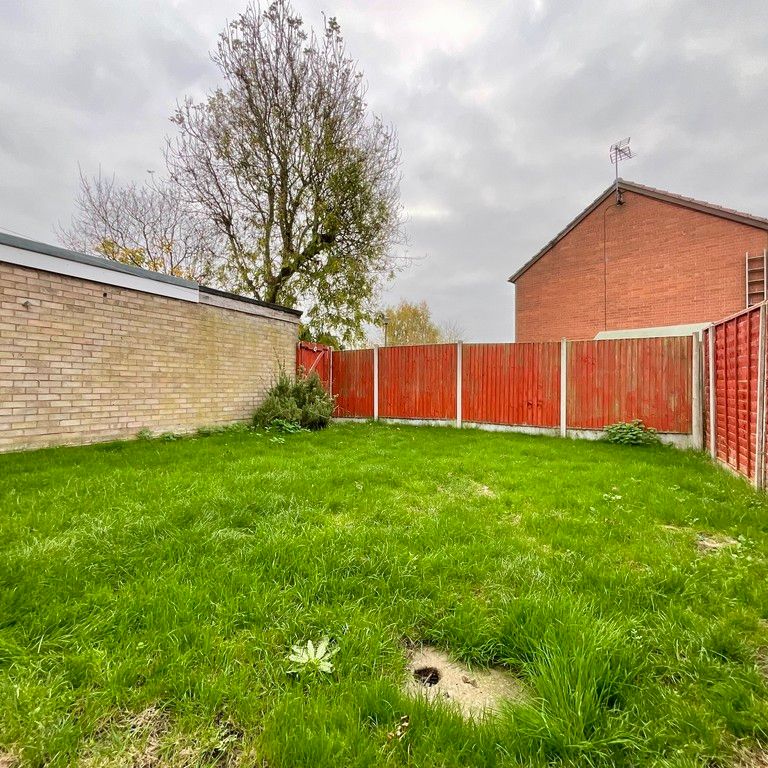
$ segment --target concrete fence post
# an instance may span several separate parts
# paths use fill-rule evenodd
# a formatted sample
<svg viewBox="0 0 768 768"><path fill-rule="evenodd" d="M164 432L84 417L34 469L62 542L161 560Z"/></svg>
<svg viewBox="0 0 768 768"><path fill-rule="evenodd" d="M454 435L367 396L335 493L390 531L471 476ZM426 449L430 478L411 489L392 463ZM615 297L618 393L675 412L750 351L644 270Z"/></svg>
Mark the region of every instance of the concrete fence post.
<svg viewBox="0 0 768 768"><path fill-rule="evenodd" d="M692 337L692 438L694 448L699 450L703 449L704 440L703 431L703 385L701 351L701 332L693 332Z"/></svg>
<svg viewBox="0 0 768 768"><path fill-rule="evenodd" d="M373 350L373 416L374 420L379 420L379 349L377 345Z"/></svg>
<svg viewBox="0 0 768 768"><path fill-rule="evenodd" d="M717 456L717 440L716 387L715 332L715 324L709 326L707 333L708 351L708 372L709 394L708 402L709 418L709 447L711 458L714 460Z"/></svg>
<svg viewBox="0 0 768 768"><path fill-rule="evenodd" d="M564 337L561 341L560 378L560 437L567 437L567 350L568 342Z"/></svg>
<svg viewBox="0 0 768 768"><path fill-rule="evenodd" d="M463 360L463 344L460 340L456 345L456 428L462 428L462 382Z"/></svg>
<svg viewBox="0 0 768 768"><path fill-rule="evenodd" d="M755 488L763 488L765 481L765 444L766 410L766 306L764 302L759 309L759 330L756 405L756 422L755 437L754 484Z"/></svg>

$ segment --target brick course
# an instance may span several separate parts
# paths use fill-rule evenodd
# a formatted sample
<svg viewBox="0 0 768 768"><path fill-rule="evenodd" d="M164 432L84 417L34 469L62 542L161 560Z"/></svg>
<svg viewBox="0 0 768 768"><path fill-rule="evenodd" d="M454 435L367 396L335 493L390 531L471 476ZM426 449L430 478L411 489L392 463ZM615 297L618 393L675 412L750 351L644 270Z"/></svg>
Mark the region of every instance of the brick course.
<svg viewBox="0 0 768 768"><path fill-rule="evenodd" d="M516 340L521 342L593 338L598 331L715 321L745 308L745 253L761 254L768 245L768 233L763 229L627 191L622 206L617 206L612 194L515 281Z"/></svg>
<svg viewBox="0 0 768 768"><path fill-rule="evenodd" d="M101 284L0 262L0 451L133 437L139 430L187 432L201 426L224 424L249 418L281 366L290 372L294 366L298 318L288 314L243 304L242 311L231 308L241 303L228 300L229 306L215 306L217 299L202 295L199 304Z"/></svg>

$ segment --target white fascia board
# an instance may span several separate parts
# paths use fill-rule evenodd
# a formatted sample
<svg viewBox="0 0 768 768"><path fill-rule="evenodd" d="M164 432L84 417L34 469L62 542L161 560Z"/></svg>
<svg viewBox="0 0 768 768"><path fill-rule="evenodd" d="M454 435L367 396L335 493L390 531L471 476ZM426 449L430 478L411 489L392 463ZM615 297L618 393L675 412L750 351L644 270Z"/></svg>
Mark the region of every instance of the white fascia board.
<svg viewBox="0 0 768 768"><path fill-rule="evenodd" d="M0 243L0 261L24 267L68 276L94 282L195 303L199 303L199 292L197 287L175 284L68 259L15 247Z"/></svg>

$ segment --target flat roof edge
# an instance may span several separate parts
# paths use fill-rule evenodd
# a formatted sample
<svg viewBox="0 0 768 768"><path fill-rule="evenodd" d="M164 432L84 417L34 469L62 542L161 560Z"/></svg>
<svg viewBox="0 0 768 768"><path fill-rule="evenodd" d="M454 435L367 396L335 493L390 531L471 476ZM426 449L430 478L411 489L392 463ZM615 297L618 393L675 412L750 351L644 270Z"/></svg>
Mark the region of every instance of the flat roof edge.
<svg viewBox="0 0 768 768"><path fill-rule="evenodd" d="M40 242L0 232L0 244L15 248L96 267L182 287L196 289L199 285L193 281L117 262L103 257L95 256Z"/></svg>
<svg viewBox="0 0 768 768"><path fill-rule="evenodd" d="M74 263L106 270L152 281L221 297L258 306L298 317L302 317L302 310L288 307L198 284L194 281L165 274L122 263L103 257L87 254L9 234L0 231L0 245L23 251ZM67 274L64 269L61 274Z"/></svg>
<svg viewBox="0 0 768 768"><path fill-rule="evenodd" d="M200 285L198 290L202 293L205 293L251 304L300 317L303 313L303 310L288 307L237 294L214 288L208 286Z"/></svg>

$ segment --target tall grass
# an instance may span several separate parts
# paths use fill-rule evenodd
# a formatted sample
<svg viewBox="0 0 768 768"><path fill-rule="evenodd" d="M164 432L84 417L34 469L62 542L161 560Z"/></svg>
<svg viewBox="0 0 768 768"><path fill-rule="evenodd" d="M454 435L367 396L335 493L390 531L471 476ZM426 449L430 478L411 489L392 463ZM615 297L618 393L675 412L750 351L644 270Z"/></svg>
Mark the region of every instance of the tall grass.
<svg viewBox="0 0 768 768"><path fill-rule="evenodd" d="M515 435L363 424L330 427L325 433L286 435L282 444L261 433L225 433L170 442L143 441L0 456L0 748L31 765L131 765L156 754L163 764L284 766L729 765L737 748L751 749L768 738L768 688L758 660L768 641L768 502L697 454L660 447L640 449ZM527 698L486 722L464 721L450 709L408 699L401 691L406 642L433 643L473 666L503 665L522 679ZM288 675L290 645L325 635L339 643L332 674L308 679ZM739 542L704 555L696 545L702 533ZM411 723L403 740L388 737L406 713Z"/></svg>

